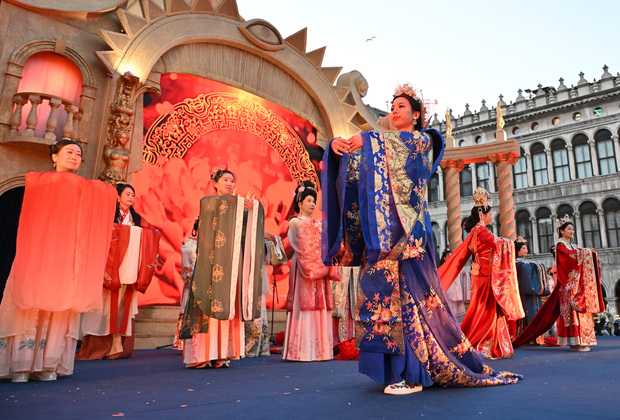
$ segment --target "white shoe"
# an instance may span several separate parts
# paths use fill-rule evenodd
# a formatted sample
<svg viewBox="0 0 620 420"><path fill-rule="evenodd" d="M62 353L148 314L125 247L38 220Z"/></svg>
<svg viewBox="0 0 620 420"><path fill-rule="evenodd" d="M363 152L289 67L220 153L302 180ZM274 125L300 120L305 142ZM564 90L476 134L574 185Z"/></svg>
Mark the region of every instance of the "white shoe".
<svg viewBox="0 0 620 420"><path fill-rule="evenodd" d="M29 372L13 372L12 374L11 381L14 383L23 383L28 382L29 378Z"/></svg>
<svg viewBox="0 0 620 420"><path fill-rule="evenodd" d="M422 391L423 388L422 385L417 385L411 384L403 380L403 381L389 385L384 389L384 394L395 395L403 395L410 394Z"/></svg>
<svg viewBox="0 0 620 420"><path fill-rule="evenodd" d="M30 372L30 379L34 380L43 381L53 381L57 380L57 375L55 371L38 371L34 372Z"/></svg>

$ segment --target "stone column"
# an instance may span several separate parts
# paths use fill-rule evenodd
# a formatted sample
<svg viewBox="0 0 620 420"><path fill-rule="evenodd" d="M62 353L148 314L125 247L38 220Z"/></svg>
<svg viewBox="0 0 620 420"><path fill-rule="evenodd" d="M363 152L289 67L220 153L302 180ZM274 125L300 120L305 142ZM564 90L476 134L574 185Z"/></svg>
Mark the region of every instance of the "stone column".
<svg viewBox="0 0 620 420"><path fill-rule="evenodd" d="M441 167L439 167L438 169L437 167L438 179L438 195L439 201L443 201L445 200L444 189L444 175L443 171Z"/></svg>
<svg viewBox="0 0 620 420"><path fill-rule="evenodd" d="M546 149L545 149L547 164L547 168L549 183L555 183L555 175L553 161L552 155L552 151L550 148Z"/></svg>
<svg viewBox="0 0 620 420"><path fill-rule="evenodd" d="M446 201L448 217L448 234L449 246L453 251L462 241L461 212L460 203L461 199L459 181L459 173L463 170L464 166L463 160L454 160L442 161L440 165L445 174L446 180Z"/></svg>
<svg viewBox="0 0 620 420"><path fill-rule="evenodd" d="M496 221L493 221L491 225L491 230L494 235L497 236L499 235L497 223Z"/></svg>
<svg viewBox="0 0 620 420"><path fill-rule="evenodd" d="M533 168L531 154L528 152L525 153L526 163L526 167L528 183L528 187L531 187L535 185L534 180L533 172Z"/></svg>
<svg viewBox="0 0 620 420"><path fill-rule="evenodd" d="M553 244L555 244L557 243L559 239L559 234L556 225L558 218L557 214L551 214L550 216L552 228L554 233L553 234Z"/></svg>
<svg viewBox="0 0 620 420"><path fill-rule="evenodd" d="M534 254L538 254L540 253L539 246L539 242L537 220L535 216L533 216L529 218L531 223L532 229L532 253Z"/></svg>
<svg viewBox="0 0 620 420"><path fill-rule="evenodd" d="M572 145L568 144L567 145L567 150L569 161L569 168L571 180L575 180L577 179L576 172L576 166L574 154Z"/></svg>
<svg viewBox="0 0 620 420"><path fill-rule="evenodd" d="M599 229L601 236L601 242L602 248L609 248L608 241L607 231L606 227L604 213L603 209L597 209L598 218L599 222Z"/></svg>
<svg viewBox="0 0 620 420"><path fill-rule="evenodd" d="M513 187L512 166L518 161L519 156L515 151L508 153L501 153L490 156L491 161L496 164L498 172L498 192L499 204L501 231L501 236L513 240L516 238L516 229L513 194Z"/></svg>
<svg viewBox="0 0 620 420"><path fill-rule="evenodd" d="M620 138L615 133L612 137L612 141L614 149L615 158L616 166L616 170L620 170Z"/></svg>
<svg viewBox="0 0 620 420"><path fill-rule="evenodd" d="M590 147L590 159L592 163L592 170L593 176L600 175L600 171L598 159L598 154L596 148L596 143L594 139L589 139L588 143Z"/></svg>
<svg viewBox="0 0 620 420"><path fill-rule="evenodd" d="M580 212L576 211L573 216L574 218L576 233L575 240L576 244L581 246L581 244L584 244L584 238L582 229L582 225L580 217Z"/></svg>
<svg viewBox="0 0 620 420"><path fill-rule="evenodd" d="M495 178L494 165L490 164L487 165L489 172L489 192L497 192L495 181Z"/></svg>
<svg viewBox="0 0 620 420"><path fill-rule="evenodd" d="M477 167L475 163L470 163L469 166L472 176L472 191L474 191L476 190L478 186L477 177Z"/></svg>

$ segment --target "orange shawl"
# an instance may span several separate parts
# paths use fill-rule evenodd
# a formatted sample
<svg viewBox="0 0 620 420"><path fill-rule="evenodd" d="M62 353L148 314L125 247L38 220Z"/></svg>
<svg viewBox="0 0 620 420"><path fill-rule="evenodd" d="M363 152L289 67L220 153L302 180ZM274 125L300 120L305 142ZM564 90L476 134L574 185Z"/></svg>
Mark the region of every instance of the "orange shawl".
<svg viewBox="0 0 620 420"><path fill-rule="evenodd" d="M36 309L48 311L62 311L85 312L102 307L102 278L109 248L117 194L113 186L97 180L88 180L74 174L63 172L34 172L26 175L26 184L17 237L16 252L10 279L15 303L22 309Z"/></svg>

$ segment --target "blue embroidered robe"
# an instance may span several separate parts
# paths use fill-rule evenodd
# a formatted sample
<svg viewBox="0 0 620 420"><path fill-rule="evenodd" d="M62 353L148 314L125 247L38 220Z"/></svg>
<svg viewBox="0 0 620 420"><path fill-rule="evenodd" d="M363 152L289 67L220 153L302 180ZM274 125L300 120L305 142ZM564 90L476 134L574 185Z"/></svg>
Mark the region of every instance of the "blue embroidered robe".
<svg viewBox="0 0 620 420"><path fill-rule="evenodd" d="M543 264L517 257L516 262L517 277L519 284L519 290L526 317L526 326L530 323L542 305L541 296L546 296L550 294L546 270Z"/></svg>
<svg viewBox="0 0 620 420"><path fill-rule="evenodd" d="M443 139L438 131L432 129L421 132L375 131L362 133L363 145L360 154L337 156L328 145L323 161L323 260L326 265L362 265L363 272L357 292L356 323L356 344L360 350L360 371L381 382L391 383L402 379L427 386L433 381L444 386L484 386L514 383L522 376L506 372L495 372L483 362L485 358L468 343L447 303L435 266L431 223L426 201L428 181L443 157Z"/></svg>

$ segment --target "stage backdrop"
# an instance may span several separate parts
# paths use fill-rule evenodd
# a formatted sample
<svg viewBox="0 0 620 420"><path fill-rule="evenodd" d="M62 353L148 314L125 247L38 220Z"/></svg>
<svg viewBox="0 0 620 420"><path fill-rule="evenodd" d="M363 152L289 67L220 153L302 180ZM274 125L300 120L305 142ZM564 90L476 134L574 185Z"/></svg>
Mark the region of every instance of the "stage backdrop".
<svg viewBox="0 0 620 420"><path fill-rule="evenodd" d="M265 230L281 237L290 256L292 250L286 238L294 191L300 180L309 179L318 184L318 172L323 150L316 146L316 130L307 122L286 109L242 90L211 80L189 75L172 73L161 76L162 96L145 95L144 112L144 126L143 169L132 176L132 183L136 190L135 209L162 232L159 261L155 278L146 293L139 298L140 305L165 304L178 304L183 286L180 274L182 242L190 235L193 224L199 213L199 202L202 197L215 194L210 177L215 168L227 168L235 174L236 182L235 195L259 199L266 210ZM284 307L288 288L289 264L268 268L270 283L277 279L277 308ZM271 308L272 296L268 295L266 304ZM320 218L320 204L313 217Z"/></svg>

